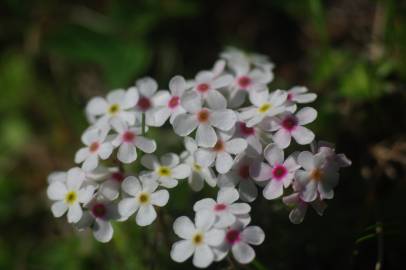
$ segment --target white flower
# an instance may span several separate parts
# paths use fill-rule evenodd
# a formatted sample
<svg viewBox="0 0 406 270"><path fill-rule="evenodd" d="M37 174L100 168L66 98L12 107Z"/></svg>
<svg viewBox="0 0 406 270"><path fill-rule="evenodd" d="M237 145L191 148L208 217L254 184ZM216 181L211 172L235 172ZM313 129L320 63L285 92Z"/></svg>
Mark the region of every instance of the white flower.
<svg viewBox="0 0 406 270"><path fill-rule="evenodd" d="M206 268L213 262L214 258L213 247L220 245L225 235L223 230L214 229L213 225L215 221L215 216L209 211L201 211L195 214L195 225L188 217L183 216L176 219L173 225L173 228L176 235L183 239L173 244L170 255L173 260L177 262L183 262L193 255L193 265L200 268Z"/></svg>
<svg viewBox="0 0 406 270"><path fill-rule="evenodd" d="M118 134L111 142L114 147L119 147L118 151L117 156L120 161L124 163L131 163L137 159L137 152L136 148L138 148L142 151L146 153L153 153L156 149L156 142L143 136L139 136L143 133L141 127L135 127L129 128L126 124L120 123L113 123L113 127Z"/></svg>
<svg viewBox="0 0 406 270"><path fill-rule="evenodd" d="M250 95L250 101L254 106L244 108L240 114L241 119L247 122L246 123L247 127L252 127L256 125L262 121L265 117L269 117L277 115L284 112L287 109L284 105L285 99L286 101L287 94L280 90L277 90L271 93L268 92L268 90L264 90L255 92Z"/></svg>
<svg viewBox="0 0 406 270"><path fill-rule="evenodd" d="M68 212L67 217L69 223L75 223L79 221L82 216L83 211L81 205L86 203L90 201L93 195L94 191L94 187L90 185L83 187L82 185L85 179L85 173L81 169L76 167L69 170L66 174L66 179L63 181L53 181L49 186L47 190L47 194L50 199L55 201L51 208L52 212L55 217L60 217L65 214L66 210Z"/></svg>
<svg viewBox="0 0 406 270"><path fill-rule="evenodd" d="M263 148L261 140L262 141L271 141L270 137L272 137L270 135L265 133L259 126L251 127L247 127L246 123L242 122L243 121L238 121L236 124L235 132L235 136L240 138L244 138L247 141L248 145L246 150L246 154L252 157L255 157L262 154Z"/></svg>
<svg viewBox="0 0 406 270"><path fill-rule="evenodd" d="M110 142L105 142L108 133L108 129L104 128L91 128L84 132L81 138L82 142L87 146L78 150L75 156L75 163L79 164L83 162L82 167L85 171L91 171L95 169L99 163L99 158L103 159L107 159L111 154L113 150L113 147Z"/></svg>
<svg viewBox="0 0 406 270"><path fill-rule="evenodd" d="M139 181L135 176L129 176L123 181L122 186L123 191L129 196L121 200L118 205L118 209L120 214L125 217L128 217L132 215L137 212L136 219L135 217L136 223L140 226L145 226L149 225L157 218L157 214L153 206L157 206L161 207L167 204L169 197L169 192L166 190L160 190L156 191L158 187L158 183L154 181L146 180L148 181Z"/></svg>
<svg viewBox="0 0 406 270"><path fill-rule="evenodd" d="M249 245L258 245L262 244L265 238L265 233L260 227L256 226L250 226L246 227L241 223L237 222L227 229L223 243L219 247L214 250L216 256L215 260L218 261L222 260L228 253L231 249L232 254L236 261L242 264L247 264L253 261L255 257L255 250Z"/></svg>
<svg viewBox="0 0 406 270"><path fill-rule="evenodd" d="M202 98L195 92L189 92L184 95L182 99L182 105L188 113L181 114L176 117L173 123L174 131L181 136L186 136L193 132L197 127L196 138L198 145L205 147L210 147L214 146L217 140L217 136L214 128L224 131L227 131L233 128L237 118L236 114L231 110L227 109L219 110L211 110L206 108L202 108Z"/></svg>
<svg viewBox="0 0 406 270"><path fill-rule="evenodd" d="M322 152L315 155L305 150L298 155L298 162L305 170L298 170L295 175L295 180L304 188L300 193L300 198L306 202L313 202L318 196L322 199L332 199L334 195L334 188L338 183L339 176L338 173L338 168L333 164L326 161L326 156Z"/></svg>
<svg viewBox="0 0 406 270"><path fill-rule="evenodd" d="M321 153L325 156L326 162L331 163L332 166L336 166L337 168L346 167L350 166L352 164L351 160L348 159L345 154L342 153L338 154L335 153L334 145L328 142L322 141L317 142L313 141L312 145L311 143L312 152L316 154Z"/></svg>
<svg viewBox="0 0 406 270"><path fill-rule="evenodd" d="M217 197L217 201L211 198L207 198L200 200L195 203L193 208L195 212L204 211L210 211L216 216L216 220L213 227L220 228L225 228L230 226L238 220L240 216L244 217L250 212L251 208L247 203L235 203L239 198L239 194L237 190L233 188L223 188L218 191Z"/></svg>
<svg viewBox="0 0 406 270"><path fill-rule="evenodd" d="M188 182L192 190L196 191L200 191L203 187L205 181L210 187L215 187L216 183L216 178L213 171L210 167L205 167L197 163L194 157L194 154L198 148L197 143L190 137L185 137L184 144L187 151L182 153L181 157L185 164L189 166L191 172L188 178Z"/></svg>
<svg viewBox="0 0 406 270"><path fill-rule="evenodd" d="M141 165L153 171L143 172L140 174L140 178L144 179L148 179L150 181L156 181L164 187L169 188L173 188L178 184L178 180L186 178L191 174L190 167L185 164L180 164L180 158L176 154L170 153L164 154L159 161L155 155L144 155L141 160Z"/></svg>
<svg viewBox="0 0 406 270"><path fill-rule="evenodd" d="M298 111L295 115L289 112L285 112L285 113L279 116L275 117L268 122L270 131L277 131L273 137L274 142L282 149L287 148L290 144L292 136L296 141L300 145L310 144L314 140L315 136L313 132L307 128L302 126L314 121L317 116L317 111L310 107L304 107Z"/></svg>
<svg viewBox="0 0 406 270"><path fill-rule="evenodd" d="M301 104L313 102L317 97L318 96L314 93L308 93L307 94L308 90L306 87L300 86L296 86L291 88L291 89L287 91L287 99L285 104L287 108L287 110L293 113L296 111L297 107L296 103L300 103Z"/></svg>
<svg viewBox="0 0 406 270"><path fill-rule="evenodd" d="M244 139L240 138L236 138L232 139L220 133L217 141L213 147L209 148L199 148L195 153L195 158L198 163L206 167L212 166L215 162L215 167L218 173L223 174L228 172L231 168L233 164L234 160L232 156L237 155L243 152L247 147L247 143Z"/></svg>
<svg viewBox="0 0 406 270"><path fill-rule="evenodd" d="M117 199L120 193L120 189L122 181L125 179L125 174L119 170L115 168L113 169L115 170L111 170L108 175L106 179L102 184L101 182L99 189L99 193L105 198L111 201Z"/></svg>
<svg viewBox="0 0 406 270"><path fill-rule="evenodd" d="M300 167L292 156L288 157L284 162L284 151L274 144L270 144L265 148L264 152L264 156L268 164L263 162L254 164L251 169L251 174L254 179L258 181L270 181L265 187L263 191L263 194L266 199L271 200L282 196L284 187L287 188L291 184L294 177L295 173Z"/></svg>
<svg viewBox="0 0 406 270"><path fill-rule="evenodd" d="M207 103L210 108L219 110L227 108L227 101L225 98L218 90L227 86L231 84L233 80L232 76L228 74L222 75L220 76L208 71L203 71L198 74L195 79L195 83L192 89L197 92Z"/></svg>
<svg viewBox="0 0 406 270"><path fill-rule="evenodd" d="M269 60L268 56L260 54L252 53L247 53L236 48L232 47L228 47L225 51L221 53L221 57L227 60L231 66L235 65L241 62L244 62L259 68L267 70L267 69L271 70L274 68L274 64Z"/></svg>
<svg viewBox="0 0 406 270"><path fill-rule="evenodd" d="M162 94L153 99L154 103L156 107L151 110L151 115L153 116L156 126L162 126L169 118L171 124L172 124L176 116L180 114L186 112L181 105L181 98L183 94L188 87L186 84L185 79L181 76L174 76L169 83L170 94L166 95L167 94Z"/></svg>
<svg viewBox="0 0 406 270"><path fill-rule="evenodd" d="M88 103L86 108L86 112L90 119L94 119L97 125L102 125L111 124L111 122L117 121L126 123L132 126L135 122L135 113L131 110L138 101L139 97L138 92L134 91L126 91L122 89L118 89L111 92L107 95L106 99L99 97L94 98Z"/></svg>
<svg viewBox="0 0 406 270"><path fill-rule="evenodd" d="M246 155L241 155L236 158L234 165L231 170L227 173L220 176L218 181L218 185L220 188L233 187L238 187L239 196L241 200L248 202L252 202L256 199L258 194L258 190L254 180L250 175L250 168L257 160Z"/></svg>
<svg viewBox="0 0 406 270"><path fill-rule="evenodd" d="M80 221L74 225L80 230L83 230L90 227L96 240L103 243L109 242L112 238L114 232L113 227L110 221L113 220L118 220L121 218L118 213L116 204L106 201L98 199L99 200L94 199L87 205L88 211L84 212L84 213Z"/></svg>
<svg viewBox="0 0 406 270"><path fill-rule="evenodd" d="M137 80L136 84L137 88L132 88L136 90L138 89L140 96L136 105L135 109L140 112L145 114L145 121L146 125L151 126L159 126L163 125L162 118L161 120L159 116L160 112L155 110L159 103L163 100L169 99L170 95L168 91L158 91L157 93L158 85L154 79L147 77Z"/></svg>

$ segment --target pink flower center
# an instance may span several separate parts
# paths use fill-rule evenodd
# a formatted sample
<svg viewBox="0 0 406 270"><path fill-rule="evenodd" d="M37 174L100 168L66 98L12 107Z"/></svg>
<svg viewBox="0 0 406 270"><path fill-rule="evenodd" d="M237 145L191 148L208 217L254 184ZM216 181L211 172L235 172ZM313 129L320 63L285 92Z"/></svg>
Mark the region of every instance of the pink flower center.
<svg viewBox="0 0 406 270"><path fill-rule="evenodd" d="M227 207L225 204L221 203L217 204L216 204L214 208L215 211L218 212L225 210Z"/></svg>
<svg viewBox="0 0 406 270"><path fill-rule="evenodd" d="M247 76L242 76L238 78L238 84L241 89L247 89L250 84L251 84L251 78Z"/></svg>
<svg viewBox="0 0 406 270"><path fill-rule="evenodd" d="M242 165L241 167L240 165L239 171L238 173L241 178L245 179L249 178L249 165Z"/></svg>
<svg viewBox="0 0 406 270"><path fill-rule="evenodd" d="M283 178L287 173L287 169L282 165L278 165L274 167L272 171L273 178L276 178L274 179L279 180Z"/></svg>
<svg viewBox="0 0 406 270"><path fill-rule="evenodd" d="M120 183L124 180L124 174L121 172L114 172L111 177L112 177L113 180Z"/></svg>
<svg viewBox="0 0 406 270"><path fill-rule="evenodd" d="M107 210L104 204L100 203L98 203L93 206L91 210L93 214L96 218L103 218L106 214Z"/></svg>
<svg viewBox="0 0 406 270"><path fill-rule="evenodd" d="M228 243L232 245L233 245L237 243L241 240L240 235L240 231L231 229L227 231L225 238Z"/></svg>
<svg viewBox="0 0 406 270"><path fill-rule="evenodd" d="M296 117L292 115L288 115L290 116L285 117L282 122L281 124L283 128L289 131L291 131L298 125L298 121Z"/></svg>
<svg viewBox="0 0 406 270"><path fill-rule="evenodd" d="M292 93L288 93L287 98L288 101L292 101L293 96Z"/></svg>
<svg viewBox="0 0 406 270"><path fill-rule="evenodd" d="M180 98L178 96L175 96L171 97L171 98L168 103L168 107L171 109L175 109L180 103Z"/></svg>
<svg viewBox="0 0 406 270"><path fill-rule="evenodd" d="M137 104L138 108L142 111L147 111L151 106L151 102L149 98L145 97L140 97L140 99L139 99Z"/></svg>
<svg viewBox="0 0 406 270"><path fill-rule="evenodd" d="M207 123L210 117L210 113L207 109L203 109L197 113L197 120L201 123Z"/></svg>
<svg viewBox="0 0 406 270"><path fill-rule="evenodd" d="M123 141L127 143L132 143L135 139L136 135L135 133L130 131L126 131L122 136Z"/></svg>
<svg viewBox="0 0 406 270"><path fill-rule="evenodd" d="M251 135L254 135L255 133L255 129L252 127L247 127L245 123L243 122L239 122L239 127L242 134L243 135L247 137Z"/></svg>
<svg viewBox="0 0 406 270"><path fill-rule="evenodd" d="M222 140L218 140L214 146L213 149L213 151L218 152L224 151L225 146L223 141Z"/></svg>
<svg viewBox="0 0 406 270"><path fill-rule="evenodd" d="M95 152L99 149L100 144L98 142L94 142L90 144L89 148L90 152L94 153Z"/></svg>
<svg viewBox="0 0 406 270"><path fill-rule="evenodd" d="M210 87L207 83L202 83L197 86L197 91L202 92L200 93L204 93L208 91Z"/></svg>

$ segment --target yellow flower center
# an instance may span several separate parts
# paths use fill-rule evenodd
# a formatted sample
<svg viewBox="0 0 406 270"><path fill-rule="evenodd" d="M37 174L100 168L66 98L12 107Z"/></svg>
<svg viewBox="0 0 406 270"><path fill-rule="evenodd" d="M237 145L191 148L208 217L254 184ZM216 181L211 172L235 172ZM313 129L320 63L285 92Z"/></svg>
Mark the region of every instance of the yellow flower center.
<svg viewBox="0 0 406 270"><path fill-rule="evenodd" d="M269 103L265 103L263 104L258 108L258 112L262 113L266 113L268 110L272 108L272 105Z"/></svg>
<svg viewBox="0 0 406 270"><path fill-rule="evenodd" d="M194 163L193 168L193 170L197 172L201 172L202 170L202 166L198 165L200 164Z"/></svg>
<svg viewBox="0 0 406 270"><path fill-rule="evenodd" d="M108 109L108 113L112 115L114 115L120 110L120 106L117 104L112 104Z"/></svg>
<svg viewBox="0 0 406 270"><path fill-rule="evenodd" d="M163 167L159 167L158 172L157 172L159 176L164 177L172 176L171 175L171 169L169 167L161 166Z"/></svg>
<svg viewBox="0 0 406 270"><path fill-rule="evenodd" d="M67 193L65 197L65 201L66 203L71 205L76 202L76 201L78 197L76 192L72 191L71 191Z"/></svg>
<svg viewBox="0 0 406 270"><path fill-rule="evenodd" d="M202 233L199 232L197 233L193 236L192 241L194 245L199 245L203 243L203 240L204 238Z"/></svg>
<svg viewBox="0 0 406 270"><path fill-rule="evenodd" d="M310 178L315 181L320 181L323 175L323 172L319 169L317 168L313 170L310 174Z"/></svg>
<svg viewBox="0 0 406 270"><path fill-rule="evenodd" d="M150 195L147 193L143 192L139 195L138 199L140 204L145 204L149 202L150 200Z"/></svg>

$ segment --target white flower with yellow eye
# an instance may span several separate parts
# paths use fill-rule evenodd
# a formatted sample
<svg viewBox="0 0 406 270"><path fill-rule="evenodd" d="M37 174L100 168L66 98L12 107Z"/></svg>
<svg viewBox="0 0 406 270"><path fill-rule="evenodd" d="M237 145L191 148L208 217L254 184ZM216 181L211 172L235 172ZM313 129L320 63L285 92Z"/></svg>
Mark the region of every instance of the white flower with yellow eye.
<svg viewBox="0 0 406 270"><path fill-rule="evenodd" d="M141 163L142 165L152 171L147 171L141 172L140 177L141 179L145 179L148 181L156 181L162 186L168 188L172 188L178 185L178 180L186 178L190 175L191 172L190 167L185 164L180 164L180 160L179 156L173 153L167 153L162 156L159 161L155 155L150 154L142 156Z"/></svg>
<svg viewBox="0 0 406 270"><path fill-rule="evenodd" d="M81 218L83 213L81 205L88 203L92 198L94 191L94 186L90 185L82 186L85 179L85 173L81 169L76 167L69 170L66 174L66 179L63 181L53 181L49 186L47 190L47 195L51 200L55 201L51 207L52 212L55 217L60 217L67 212L67 218L69 223L74 223L78 222Z"/></svg>

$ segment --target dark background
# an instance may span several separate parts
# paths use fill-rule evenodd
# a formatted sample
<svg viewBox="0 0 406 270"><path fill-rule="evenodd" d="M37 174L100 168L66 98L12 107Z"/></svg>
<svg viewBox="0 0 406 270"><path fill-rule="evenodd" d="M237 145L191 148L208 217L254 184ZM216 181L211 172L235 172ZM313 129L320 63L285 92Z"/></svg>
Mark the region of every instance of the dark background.
<svg viewBox="0 0 406 270"><path fill-rule="evenodd" d="M288 219L288 209L278 201L257 200L253 206L253 223L260 225L266 232L266 242L257 248L257 262L245 267L234 265L234 269L373 269L378 261L383 262L383 269L405 269L406 145L405 127L406 123L406 1L337 0L333 1L310 0L296 1L276 0L248 1L236 0L216 1L212 0L120 1L36 1L0 0L0 269L150 269L191 269L191 263L177 264L169 259L169 246L175 239L171 226L173 219L181 215L192 215L191 205L196 200L216 193L209 189L193 195L185 184L171 191L170 204L161 211L162 221L145 228L138 228L133 221L116 225L114 239L108 244L97 243L89 233L78 233L62 219L52 218L45 192L47 175L53 170L65 170L73 166L73 155L80 145L80 134L87 125L83 111L86 102L92 97L118 87L128 87L139 77L148 75L156 78L164 89L171 77L178 74L191 78L200 70L210 68L221 51L229 45L267 55L276 63L275 78L269 89L285 89L298 84L307 86L320 96L314 105L319 110L319 117L312 127L319 139L335 142L338 152L345 152L354 164L342 171L340 183L324 217L319 217L311 209L302 225L292 225ZM181 141L168 128L152 130L151 134L158 141L159 153L180 150ZM233 269L226 261L212 265L211 269Z"/></svg>

